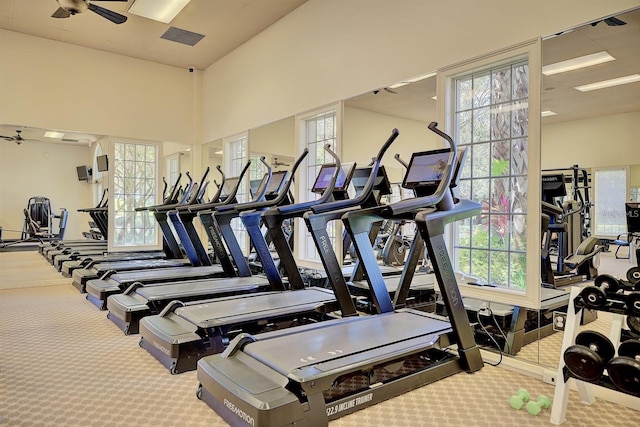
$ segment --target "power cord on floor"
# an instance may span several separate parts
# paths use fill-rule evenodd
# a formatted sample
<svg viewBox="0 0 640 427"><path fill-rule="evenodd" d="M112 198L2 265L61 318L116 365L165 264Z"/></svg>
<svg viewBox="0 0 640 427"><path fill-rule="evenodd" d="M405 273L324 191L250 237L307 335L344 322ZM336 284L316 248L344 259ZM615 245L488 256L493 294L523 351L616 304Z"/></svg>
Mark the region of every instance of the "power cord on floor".
<svg viewBox="0 0 640 427"><path fill-rule="evenodd" d="M510 350L507 338L502 330L499 326L496 318L492 310L488 307L483 307L476 312L476 318L477 322L482 330L489 338L495 345L495 346L499 352L499 361L495 363L485 362L492 366L497 366L502 363L503 357L503 351L501 347L497 341L492 334L488 331L483 323L482 323L480 315L484 312L491 317L498 330L500 331L500 335L504 338L507 350L510 354Z"/></svg>

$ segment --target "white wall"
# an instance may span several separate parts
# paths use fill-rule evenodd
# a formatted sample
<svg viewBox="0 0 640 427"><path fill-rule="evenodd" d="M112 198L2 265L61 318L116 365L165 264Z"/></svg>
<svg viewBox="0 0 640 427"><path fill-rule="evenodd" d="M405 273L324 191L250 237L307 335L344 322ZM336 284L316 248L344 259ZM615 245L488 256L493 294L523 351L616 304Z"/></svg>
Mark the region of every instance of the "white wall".
<svg viewBox="0 0 640 427"><path fill-rule="evenodd" d="M19 125L75 131L155 141L171 141L193 144L195 132L193 117L196 109L193 88L197 74L178 68L135 59L5 30L0 30L0 93L4 102L0 103L0 122Z"/></svg>
<svg viewBox="0 0 640 427"><path fill-rule="evenodd" d="M565 168L576 164L584 168L603 167L640 164L640 152L638 145L640 131L640 111L547 125L543 124L541 132L542 145L541 154L542 169Z"/></svg>
<svg viewBox="0 0 640 427"><path fill-rule="evenodd" d="M391 182L399 182L404 175L404 169L394 158L395 153L399 154L404 161L409 162L412 153L442 147L442 141L438 141L438 137L427 129L427 121L418 121L380 114L360 109L345 106L344 111L342 149L342 161L356 161L358 165L364 166L368 164L391 134L392 129L397 128L399 132L399 136L385 154L382 164L386 167Z"/></svg>
<svg viewBox="0 0 640 427"><path fill-rule="evenodd" d="M613 13L639 6L640 0L546 0L530 1L494 0L487 2L472 0L441 1L407 0L311 0L207 69L203 74L204 108L203 140L209 141L328 104L411 77L528 40L552 34Z"/></svg>
<svg viewBox="0 0 640 427"><path fill-rule="evenodd" d="M262 126L249 130L249 136L250 152L263 153L274 155L278 158L278 155L291 157L295 157L295 120L293 116Z"/></svg>
<svg viewBox="0 0 640 427"><path fill-rule="evenodd" d="M66 208L69 212L68 227L64 239L82 238L82 232L89 229L87 222L91 219L86 213L79 213L76 209L94 206L92 194L94 188L93 184L77 181L76 165L93 165L92 153L93 149L87 146L79 146L33 142L26 142L20 145L0 141L0 226L6 229L22 230L24 222L23 210L26 206L29 198L35 196L44 196L50 198L54 213L59 213L60 208ZM8 232L3 232L3 239L20 238L19 234Z"/></svg>

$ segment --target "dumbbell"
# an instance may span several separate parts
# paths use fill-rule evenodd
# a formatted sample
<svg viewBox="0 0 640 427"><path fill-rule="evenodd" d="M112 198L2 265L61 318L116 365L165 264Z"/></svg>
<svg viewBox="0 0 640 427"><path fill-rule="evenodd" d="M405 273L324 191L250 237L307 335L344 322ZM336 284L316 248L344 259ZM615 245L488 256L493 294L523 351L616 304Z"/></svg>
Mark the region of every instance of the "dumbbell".
<svg viewBox="0 0 640 427"><path fill-rule="evenodd" d="M607 366L607 372L612 383L620 390L631 395L640 396L640 340L632 339L622 342L618 349L618 357L613 358Z"/></svg>
<svg viewBox="0 0 640 427"><path fill-rule="evenodd" d="M627 280L633 285L636 290L640 290L640 267L636 266L627 270L626 275Z"/></svg>
<svg viewBox="0 0 640 427"><path fill-rule="evenodd" d="M633 316L640 316L640 292L635 291L627 295L625 299L625 303L628 315Z"/></svg>
<svg viewBox="0 0 640 427"><path fill-rule="evenodd" d="M615 349L609 338L599 332L593 331L582 331L576 337L575 344L566 349L563 356L567 368L572 377L585 381L593 382L600 379L605 368L615 354Z"/></svg>
<svg viewBox="0 0 640 427"><path fill-rule="evenodd" d="M585 305L590 308L599 308L605 306L607 302L607 294L615 294L621 287L620 281L611 275L605 274L600 274L594 280L594 286L587 286L581 291L580 295Z"/></svg>
<svg viewBox="0 0 640 427"><path fill-rule="evenodd" d="M516 393L510 397L509 402L510 406L514 409L521 409L528 400L529 402L530 396L529 392L525 389L519 389Z"/></svg>
<svg viewBox="0 0 640 427"><path fill-rule="evenodd" d="M535 401L531 400L526 404L526 411L530 414L536 416L540 413L542 409L548 409L551 405L551 400L548 396L540 395Z"/></svg>

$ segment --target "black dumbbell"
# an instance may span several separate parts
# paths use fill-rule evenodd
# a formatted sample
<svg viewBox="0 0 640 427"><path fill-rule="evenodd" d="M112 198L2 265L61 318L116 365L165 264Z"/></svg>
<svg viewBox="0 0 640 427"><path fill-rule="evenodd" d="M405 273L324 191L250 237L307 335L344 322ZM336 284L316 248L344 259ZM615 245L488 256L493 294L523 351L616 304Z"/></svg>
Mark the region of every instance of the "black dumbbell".
<svg viewBox="0 0 640 427"><path fill-rule="evenodd" d="M607 294L615 294L620 288L620 284L619 280L612 276L607 274L600 274L594 280L594 286L587 286L581 291L580 295L585 305L590 308L600 308L606 305L607 301Z"/></svg>
<svg viewBox="0 0 640 427"><path fill-rule="evenodd" d="M633 292L628 294L625 299L625 303L628 315L633 316L640 316L640 292Z"/></svg>
<svg viewBox="0 0 640 427"><path fill-rule="evenodd" d="M612 383L620 390L631 395L640 396L640 340L633 339L622 342L618 349L618 357L613 358L607 366L607 372Z"/></svg>
<svg viewBox="0 0 640 427"><path fill-rule="evenodd" d="M571 376L581 380L590 382L600 380L604 369L615 354L615 349L609 338L599 332L593 331L582 331L576 337L575 344L567 348L564 353L564 360L567 368Z"/></svg>
<svg viewBox="0 0 640 427"><path fill-rule="evenodd" d="M627 270L626 277L629 283L630 282L634 286L636 290L640 290L640 267L636 266Z"/></svg>
<svg viewBox="0 0 640 427"><path fill-rule="evenodd" d="M640 317L636 316L627 316L626 321L628 327L629 327L631 335L637 338L640 338Z"/></svg>

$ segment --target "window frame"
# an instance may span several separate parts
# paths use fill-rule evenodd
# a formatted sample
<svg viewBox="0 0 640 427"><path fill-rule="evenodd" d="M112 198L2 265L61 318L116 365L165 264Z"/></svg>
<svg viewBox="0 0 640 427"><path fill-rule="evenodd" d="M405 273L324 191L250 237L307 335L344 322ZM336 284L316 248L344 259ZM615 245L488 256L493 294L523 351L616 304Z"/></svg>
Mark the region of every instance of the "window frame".
<svg viewBox="0 0 640 427"><path fill-rule="evenodd" d="M534 243L540 240L540 224L541 204L534 202L541 198L541 149L540 126L542 44L541 39L537 38L511 47L438 70L437 82L438 118L447 132L454 135L455 117L455 78L513 62L518 59L527 59L529 66L528 133L527 208L526 221L527 225L526 272L526 283L524 291L511 288L480 287L468 284L469 279L458 273L461 291L466 296L501 303L526 307L536 309L540 307L541 283L540 259L541 247ZM445 234L448 244L448 249L452 259L457 261L457 255L452 248L455 240L453 227L449 226Z"/></svg>
<svg viewBox="0 0 640 427"><path fill-rule="evenodd" d="M296 155L297 159L301 155L304 149L308 147L306 131L306 124L308 120L331 112L335 112L335 145L333 149L342 160L342 138L343 102L341 101L295 115ZM319 270L323 269L320 259L309 258L306 249L305 244L312 241L309 237L307 228L302 219L297 219L294 229L294 256L299 266L312 269ZM316 196L306 190L314 184L307 179L309 164L309 158L312 154L311 152L303 161L299 168L300 173L296 177L296 184L295 189L296 197L296 201L302 202L310 200ZM335 238L333 247L336 254L342 253L342 240ZM342 236L342 224L338 221L334 221L335 227L334 232L336 236ZM342 266L342 258L338 257L339 262Z"/></svg>

